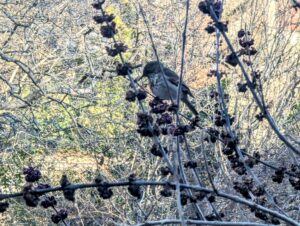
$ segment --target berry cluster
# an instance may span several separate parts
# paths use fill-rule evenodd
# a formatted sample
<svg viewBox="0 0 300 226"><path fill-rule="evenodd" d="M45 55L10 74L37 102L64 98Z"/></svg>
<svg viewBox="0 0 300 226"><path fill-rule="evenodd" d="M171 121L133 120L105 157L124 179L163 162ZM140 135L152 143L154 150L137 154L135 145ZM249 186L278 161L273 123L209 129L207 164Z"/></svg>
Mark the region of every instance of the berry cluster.
<svg viewBox="0 0 300 226"><path fill-rule="evenodd" d="M142 136L149 137L158 136L160 133L159 129L157 126L151 127L151 126L153 122L153 118L150 114L144 113L137 113L137 123L138 127L137 132Z"/></svg>
<svg viewBox="0 0 300 226"><path fill-rule="evenodd" d="M66 189L67 186L70 186L71 184L66 175L63 175L61 179L60 184L62 188L65 188L63 191L63 194L66 200L73 201L74 203L75 199L75 189Z"/></svg>
<svg viewBox="0 0 300 226"><path fill-rule="evenodd" d="M128 190L130 194L138 199L141 199L143 194L141 188L141 186L133 184L131 184L128 186ZM128 179L130 183L135 182L137 180L135 174L131 174Z"/></svg>
<svg viewBox="0 0 300 226"><path fill-rule="evenodd" d="M127 51L128 47L123 43L115 43L113 46L113 48L111 48L107 46L106 45L106 50L109 56L115 57L116 56Z"/></svg>
<svg viewBox="0 0 300 226"><path fill-rule="evenodd" d="M97 189L101 198L106 199L110 199L113 195L113 191L108 186L107 181L106 183L101 175L99 175L95 178L95 182L98 186Z"/></svg>
<svg viewBox="0 0 300 226"><path fill-rule="evenodd" d="M93 18L95 22L99 24L106 23L110 23L114 20L115 16L112 14L110 15L94 16Z"/></svg>
<svg viewBox="0 0 300 226"><path fill-rule="evenodd" d="M67 210L62 209L60 210L55 214L54 213L51 217L51 220L54 221L52 222L57 224L62 221L63 221L68 217L68 213Z"/></svg>
<svg viewBox="0 0 300 226"><path fill-rule="evenodd" d="M25 178L26 181L32 183L30 182L35 182L39 180L40 178L41 180L41 172L39 170L35 168L30 166L31 167L24 168L23 170L23 174L26 175Z"/></svg>
<svg viewBox="0 0 300 226"><path fill-rule="evenodd" d="M159 145L157 144L153 144L150 150L151 153L155 156L159 157L163 157L163 154L161 149ZM166 147L164 147L163 150L165 153L168 153L168 151Z"/></svg>
<svg viewBox="0 0 300 226"><path fill-rule="evenodd" d="M146 99L147 95L147 94L144 90L138 89L136 93L132 90L128 90L126 93L125 99L130 102L134 102L136 99L141 100L142 100Z"/></svg>
<svg viewBox="0 0 300 226"><path fill-rule="evenodd" d="M121 76L126 76L132 73L132 70L133 66L129 63L123 63L125 64L120 63L118 65L117 63L116 70L117 74Z"/></svg>

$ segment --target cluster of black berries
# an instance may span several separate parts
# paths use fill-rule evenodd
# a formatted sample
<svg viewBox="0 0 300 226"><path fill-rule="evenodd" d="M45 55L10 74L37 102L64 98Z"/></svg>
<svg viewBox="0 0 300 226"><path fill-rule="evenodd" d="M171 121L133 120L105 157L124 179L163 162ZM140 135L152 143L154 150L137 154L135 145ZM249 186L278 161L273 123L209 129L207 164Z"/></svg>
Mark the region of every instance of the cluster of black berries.
<svg viewBox="0 0 300 226"><path fill-rule="evenodd" d="M246 164L251 168L252 168L259 163L260 158L260 154L257 152L256 151L253 155L253 157L248 157L245 161Z"/></svg>
<svg viewBox="0 0 300 226"><path fill-rule="evenodd" d="M294 187L295 190L300 190L300 167L297 165L292 164L290 171L292 173L296 176L294 177L290 177L289 180L290 184Z"/></svg>
<svg viewBox="0 0 300 226"><path fill-rule="evenodd" d="M136 93L132 90L127 91L126 94L125 99L130 102L134 102L136 99L141 100L142 100L146 99L147 95L147 94L144 90L138 89Z"/></svg>
<svg viewBox="0 0 300 226"><path fill-rule="evenodd" d="M217 71L215 70L210 70L207 74L208 78L209 77L217 76ZM219 74L220 77L224 77L222 76L226 75L226 72L222 71L220 71Z"/></svg>
<svg viewBox="0 0 300 226"><path fill-rule="evenodd" d="M170 167L164 166L160 168L160 173L162 176L166 176L172 173L169 168Z"/></svg>
<svg viewBox="0 0 300 226"><path fill-rule="evenodd" d="M225 61L225 62L234 67L238 65L239 62L237 54L234 52L230 53L230 54L226 56Z"/></svg>
<svg viewBox="0 0 300 226"><path fill-rule="evenodd" d="M159 98L157 97L156 97L151 101L150 100L149 105L151 109L150 112L156 114L161 114L165 112L169 109L169 105L165 102Z"/></svg>
<svg viewBox="0 0 300 226"><path fill-rule="evenodd" d="M103 177L100 175L95 178L95 182L98 186L97 189L101 198L105 199L109 199L113 196L113 192L110 187L109 189L108 183L104 181Z"/></svg>
<svg viewBox="0 0 300 226"><path fill-rule="evenodd" d="M114 21L106 25L102 25L100 29L100 31L103 37L108 38L113 38L115 34L119 33L118 32L116 28L116 24Z"/></svg>
<svg viewBox="0 0 300 226"><path fill-rule="evenodd" d="M251 59L250 61L250 56L256 55L257 54L257 50L253 47L254 43L254 39L252 37L251 39L251 34L248 30L247 33L245 30L241 29L242 30L238 31L239 44L241 47L241 48L238 53L240 57L241 56L248 56L248 58L244 58L243 61L247 66L251 66L252 64ZM252 77L251 89L252 88L256 88L257 84L257 81L260 77L260 73L255 71L251 73ZM238 91L244 93L246 92L249 84L245 83L238 83Z"/></svg>
<svg viewBox="0 0 300 226"><path fill-rule="evenodd" d="M264 113L260 113L255 116L255 117L259 122L263 121L264 117L265 119L265 114Z"/></svg>
<svg viewBox="0 0 300 226"><path fill-rule="evenodd" d="M237 83L238 88L238 92L245 93L247 90L247 83Z"/></svg>
<svg viewBox="0 0 300 226"><path fill-rule="evenodd" d="M66 187L71 185L71 184L66 175L63 175L60 181L60 184L63 189L64 187L63 194L64 196L67 200L72 201L74 202L75 200L75 189L67 189Z"/></svg>
<svg viewBox="0 0 300 226"><path fill-rule="evenodd" d="M98 10L102 9L102 6L105 2L105 0L101 0L100 2L100 0L97 2L92 4L93 8L97 9Z"/></svg>
<svg viewBox="0 0 300 226"><path fill-rule="evenodd" d="M153 144L153 145L150 150L151 153L155 156L159 157L163 157L163 154L159 144ZM168 151L166 147L164 147L163 150L167 155Z"/></svg>
<svg viewBox="0 0 300 226"><path fill-rule="evenodd" d="M255 217L256 217L261 220L265 221L274 225L280 225L280 222L277 218L272 216L268 216L266 213L261 210L260 210L255 207L251 207L250 210L252 212L254 212ZM255 203L256 203L262 206L265 206L266 202L266 198L265 197L261 197L256 199L255 198Z"/></svg>
<svg viewBox="0 0 300 226"><path fill-rule="evenodd" d="M198 5L199 10L204 14L210 15L210 7L212 7L212 8L215 13L217 17L217 18L221 18L220 17L222 10L222 1L215 1L213 2L209 0L203 0L205 1L201 1Z"/></svg>
<svg viewBox="0 0 300 226"><path fill-rule="evenodd" d="M47 209L45 208L53 207L57 205L57 202L54 196L47 196L41 201L40 205L44 208Z"/></svg>
<svg viewBox="0 0 300 226"><path fill-rule="evenodd" d="M206 197L208 193L201 191L200 192L196 192L195 195L196 199L199 201L201 201Z"/></svg>
<svg viewBox="0 0 300 226"><path fill-rule="evenodd" d="M245 175L246 173L246 169L243 163L239 158L237 155L238 154L232 154L234 155L227 156L231 164L231 168L238 174L241 175Z"/></svg>
<svg viewBox="0 0 300 226"><path fill-rule="evenodd" d="M115 43L113 47L114 48L111 48L107 46L106 45L106 50L109 56L115 57L116 56L121 53L123 53L127 51L128 47L123 43Z"/></svg>
<svg viewBox="0 0 300 226"><path fill-rule="evenodd" d="M130 194L138 199L141 199L143 194L141 188L141 186L135 184L131 184L128 186L128 190ZM130 183L132 183L136 181L136 177L135 174L131 174L128 179Z"/></svg>
<svg viewBox="0 0 300 226"><path fill-rule="evenodd" d="M209 95L211 99L215 99L217 102L219 97L220 96L218 92L214 91L211 91ZM223 96L224 99L227 103L229 100L229 95L226 93L224 93ZM216 110L217 112L218 110L218 108L217 108L219 104L217 103L215 104Z"/></svg>
<svg viewBox="0 0 300 226"><path fill-rule="evenodd" d="M184 167L186 168L190 168L193 169L197 167L197 162L192 160L189 161L184 163Z"/></svg>
<svg viewBox="0 0 300 226"><path fill-rule="evenodd" d="M114 20L115 16L112 14L109 15L95 16L93 18L95 22L99 24L106 23L110 23Z"/></svg>
<svg viewBox="0 0 300 226"><path fill-rule="evenodd" d="M68 213L67 210L63 209L59 210L55 215L54 213L51 217L52 222L56 224L57 224L62 221L63 221L68 217Z"/></svg>
<svg viewBox="0 0 300 226"><path fill-rule="evenodd" d="M161 116L156 119L156 123L159 125L171 124L173 120L171 115L167 112L166 112L162 114L161 115Z"/></svg>
<svg viewBox="0 0 300 226"><path fill-rule="evenodd" d="M175 131L174 129L172 134L175 136L181 136L185 134L186 133L193 131L196 128L192 125L179 125L175 127Z"/></svg>
<svg viewBox="0 0 300 226"><path fill-rule="evenodd" d="M129 63L123 63L125 64L120 63L118 65L117 63L116 70L117 74L121 76L125 76L131 74L132 72L132 70L133 66Z"/></svg>
<svg viewBox="0 0 300 226"><path fill-rule="evenodd" d="M37 169L33 167L29 166L29 167L23 169L23 174L26 175L25 178L26 181L31 183L34 182L38 181L41 177L41 172Z"/></svg>
<svg viewBox="0 0 300 226"><path fill-rule="evenodd" d="M251 33L249 31L247 32L242 29L238 32L239 44L242 47L239 52L240 56L244 55L248 56L252 56L256 54L257 54L257 50L253 47L254 43L254 39L252 38L251 37Z"/></svg>
<svg viewBox="0 0 300 226"><path fill-rule="evenodd" d="M213 25L220 31L223 32L228 32L228 21L224 22L218 22Z"/></svg>
<svg viewBox="0 0 300 226"><path fill-rule="evenodd" d="M23 198L27 206L32 207L37 207L39 203L44 208L54 207L54 206L58 204L54 196L45 196L43 200L40 203L40 198L43 194L43 192L39 192L42 190L51 188L52 187L48 184L40 183L34 188L32 183L37 181L41 178L41 174L39 170L33 167L28 167L23 170L23 172L26 176L25 175L25 180L31 184L25 186L23 189ZM68 215L66 210L62 209L57 212L57 213L52 215L51 218L52 222L57 224L67 218ZM66 196L64 190L64 195L67 199L71 200L71 196L67 191ZM74 193L73 195L72 197L74 197Z"/></svg>
<svg viewBox="0 0 300 226"><path fill-rule="evenodd" d="M216 23L210 22L206 28L205 29L209 35L210 34L211 34L215 32L216 30L216 28L222 32L228 32L228 23L227 20L224 24L224 22L218 22Z"/></svg>
<svg viewBox="0 0 300 226"><path fill-rule="evenodd" d="M204 140L208 142L214 143L218 140L216 139L219 139L220 132L217 130L212 128L208 128L207 131L207 133L210 135L204 139Z"/></svg>
<svg viewBox="0 0 300 226"><path fill-rule="evenodd" d="M6 211L9 206L9 203L7 202L0 202L0 213L2 213Z"/></svg>
<svg viewBox="0 0 300 226"><path fill-rule="evenodd" d="M285 167L281 167L276 170L275 171L275 175L272 175L272 179L273 181L278 183L282 183L282 182L284 178L284 174L286 170L286 169Z"/></svg>
<svg viewBox="0 0 300 226"><path fill-rule="evenodd" d="M222 152L226 155L229 161L230 161L231 167L237 174L242 175L246 174L246 169L242 161L240 160L236 150L238 142L238 140L231 137L230 134L223 132L220 134L220 138L222 139L225 146Z"/></svg>
<svg viewBox="0 0 300 226"><path fill-rule="evenodd" d="M159 133L159 128L155 126L152 128L153 119L152 116L146 113L137 113L137 123L138 127L137 131L141 136L152 137L155 135L158 136L160 132Z"/></svg>
<svg viewBox="0 0 300 226"><path fill-rule="evenodd" d="M299 191L300 189L300 178L298 178L290 177L289 180L290 184L292 185L294 189Z"/></svg>
<svg viewBox="0 0 300 226"><path fill-rule="evenodd" d="M244 197L244 198L248 199L252 198L251 197L249 192L253 189L254 186L253 183L253 179L247 176L244 176L242 179L242 181L234 181L234 186L232 187Z"/></svg>
<svg viewBox="0 0 300 226"><path fill-rule="evenodd" d="M30 183L23 188L23 198L25 201L26 205L30 207L34 207L38 206L40 199L40 195L41 197L42 193L37 193L36 190L41 190L50 188L51 186L47 184L39 183L34 189L32 183L35 182L36 182L41 179L42 176L40 170L36 169L38 168L32 167L31 166L23 169L23 173L25 176L25 180Z"/></svg>
<svg viewBox="0 0 300 226"><path fill-rule="evenodd" d="M222 113L218 110L215 111L214 120L214 124L218 127L223 127L226 123L226 118L221 114ZM229 115L228 114L229 120L230 125L232 125L232 124L234 121L234 117L232 117Z"/></svg>
<svg viewBox="0 0 300 226"><path fill-rule="evenodd" d="M166 185L167 186L164 186L162 190L160 192L161 196L166 197L171 197L172 195L172 188L170 186Z"/></svg>
<svg viewBox="0 0 300 226"><path fill-rule="evenodd" d="M181 205L184 206L188 204L188 202L191 203L197 203L198 200L196 196L192 196L188 194L184 191L181 192L181 197L179 198L181 198L180 202L181 200Z"/></svg>
<svg viewBox="0 0 300 226"><path fill-rule="evenodd" d="M34 194L34 189L32 188L32 184L28 185L23 188L23 198L25 201L26 205L30 207L34 207L38 206L40 199L39 200L40 195L39 195L35 193Z"/></svg>
<svg viewBox="0 0 300 226"><path fill-rule="evenodd" d="M115 17L113 14L109 15L106 15L102 10L103 14L104 15L98 16L94 16L93 18L96 23L101 24L105 23L105 25L102 25L100 29L100 31L103 37L108 38L113 38L116 33L117 35L116 23L113 21ZM95 7L95 4L93 4L94 8L103 10L102 9L102 3L101 5L97 5L97 7Z"/></svg>

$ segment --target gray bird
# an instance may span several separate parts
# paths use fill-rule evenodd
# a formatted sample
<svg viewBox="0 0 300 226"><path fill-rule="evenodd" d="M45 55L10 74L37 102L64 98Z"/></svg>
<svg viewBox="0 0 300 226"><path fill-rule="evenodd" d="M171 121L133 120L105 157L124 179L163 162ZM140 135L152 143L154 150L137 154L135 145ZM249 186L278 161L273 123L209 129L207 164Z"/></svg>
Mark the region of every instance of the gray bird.
<svg viewBox="0 0 300 226"><path fill-rule="evenodd" d="M178 75L173 71L166 67L161 63L160 63L163 69L165 76L165 80L158 61L151 61L144 66L143 74L140 79L144 77L147 77L150 83L150 87L153 94L163 100L170 100L172 99L174 103L176 103L178 87L178 84L180 79ZM189 88L183 81L182 86L181 101L186 104L189 109L197 116L198 112L188 98L188 96L194 97Z"/></svg>

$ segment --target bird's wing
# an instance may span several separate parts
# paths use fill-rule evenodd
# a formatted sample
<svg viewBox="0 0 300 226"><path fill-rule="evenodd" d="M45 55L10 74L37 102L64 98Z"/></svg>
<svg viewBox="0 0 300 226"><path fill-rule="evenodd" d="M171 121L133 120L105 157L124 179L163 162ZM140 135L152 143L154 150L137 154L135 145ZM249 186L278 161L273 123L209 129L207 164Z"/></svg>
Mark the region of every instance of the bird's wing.
<svg viewBox="0 0 300 226"><path fill-rule="evenodd" d="M179 80L179 76L173 71L167 68L164 68L164 72L169 82L177 86L178 86ZM194 97L189 88L183 81L182 84L182 92L187 94L193 97Z"/></svg>

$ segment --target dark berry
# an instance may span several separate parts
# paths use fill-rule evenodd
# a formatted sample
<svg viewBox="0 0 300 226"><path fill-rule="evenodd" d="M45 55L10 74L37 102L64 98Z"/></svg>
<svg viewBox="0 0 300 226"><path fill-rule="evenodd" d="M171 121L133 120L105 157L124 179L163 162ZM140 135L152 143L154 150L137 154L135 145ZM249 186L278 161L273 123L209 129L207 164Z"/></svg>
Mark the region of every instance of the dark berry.
<svg viewBox="0 0 300 226"><path fill-rule="evenodd" d="M241 38L245 36L245 31L242 29L238 31L238 38Z"/></svg>
<svg viewBox="0 0 300 226"><path fill-rule="evenodd" d="M132 65L129 63L127 63L123 64L119 63L116 68L116 70L117 74L121 76L125 76L131 74L132 72Z"/></svg>
<svg viewBox="0 0 300 226"><path fill-rule="evenodd" d="M95 16L93 18L96 23L101 24L105 22L110 23L108 22L112 22L115 17L112 13L111 15Z"/></svg>
<svg viewBox="0 0 300 226"><path fill-rule="evenodd" d="M160 194L165 197L171 197L172 195L172 191L167 187L164 188L164 189L160 191Z"/></svg>
<svg viewBox="0 0 300 226"><path fill-rule="evenodd" d="M160 172L162 176L166 176L170 174L171 174L171 173L170 169L166 166L160 168Z"/></svg>
<svg viewBox="0 0 300 226"><path fill-rule="evenodd" d="M32 207L36 207L38 205L39 201L39 197L38 195L33 193L32 187L30 185L25 187L24 186L23 193L23 199L24 199L27 206Z"/></svg>
<svg viewBox="0 0 300 226"><path fill-rule="evenodd" d="M142 100L146 99L147 95L147 93L143 90L139 89L138 91L137 89L137 93L136 96L138 100Z"/></svg>
<svg viewBox="0 0 300 226"><path fill-rule="evenodd" d="M33 167L28 167L23 169L23 174L26 175L25 178L26 181L29 182L33 182L38 181L41 177L41 172L37 169Z"/></svg>
<svg viewBox="0 0 300 226"><path fill-rule="evenodd" d="M189 161L185 163L184 162L184 167L187 168L192 168L192 169L197 167L197 162L195 161Z"/></svg>
<svg viewBox="0 0 300 226"><path fill-rule="evenodd" d="M74 202L75 200L75 189L66 189L65 187L72 185L71 184L66 175L63 175L60 182L61 187L64 188L63 192L64 197L68 200Z"/></svg>
<svg viewBox="0 0 300 226"><path fill-rule="evenodd" d="M204 14L210 14L209 7L206 1L201 1L198 6L199 10Z"/></svg>
<svg viewBox="0 0 300 226"><path fill-rule="evenodd" d="M210 195L208 198L208 201L212 203L213 202L215 202L216 198L214 195Z"/></svg>
<svg viewBox="0 0 300 226"><path fill-rule="evenodd" d="M43 208L47 208L52 207L58 204L57 203L57 202L54 196L49 196L51 197L46 197L43 201L42 200L40 204Z"/></svg>
<svg viewBox="0 0 300 226"><path fill-rule="evenodd" d="M9 203L7 202L0 202L0 213L2 213L6 211L9 206Z"/></svg>
<svg viewBox="0 0 300 226"><path fill-rule="evenodd" d="M129 89L126 93L125 99L130 102L134 102L136 98L136 93L135 95L134 91L130 90Z"/></svg>
<svg viewBox="0 0 300 226"><path fill-rule="evenodd" d="M242 84L240 83L237 84L238 88L238 92L245 93L247 90L247 83Z"/></svg>
<svg viewBox="0 0 300 226"><path fill-rule="evenodd" d="M102 5L104 4L105 0L101 0L101 1L96 2L98 3L94 3L93 2L92 7L98 10L101 9Z"/></svg>
<svg viewBox="0 0 300 226"><path fill-rule="evenodd" d="M117 31L115 22L114 22L110 23L111 24L101 26L100 30L103 37L108 38L112 38L116 33L117 35Z"/></svg>
<svg viewBox="0 0 300 226"><path fill-rule="evenodd" d="M235 66L234 67L238 65L238 58L236 54L234 53L230 53L232 54L227 55L225 59L225 62L231 65L231 66Z"/></svg>
<svg viewBox="0 0 300 226"><path fill-rule="evenodd" d="M184 206L187 204L189 198L185 193L181 193L181 197L180 195L181 201L181 205Z"/></svg>
<svg viewBox="0 0 300 226"><path fill-rule="evenodd" d="M208 25L205 29L209 35L210 34L211 34L215 32L215 27L211 25ZM211 77L210 75L209 77Z"/></svg>

